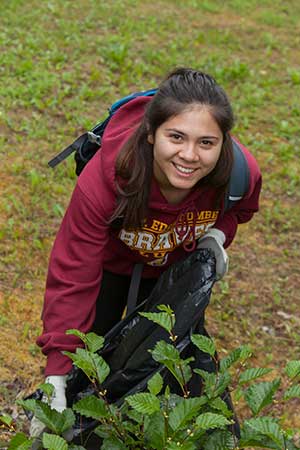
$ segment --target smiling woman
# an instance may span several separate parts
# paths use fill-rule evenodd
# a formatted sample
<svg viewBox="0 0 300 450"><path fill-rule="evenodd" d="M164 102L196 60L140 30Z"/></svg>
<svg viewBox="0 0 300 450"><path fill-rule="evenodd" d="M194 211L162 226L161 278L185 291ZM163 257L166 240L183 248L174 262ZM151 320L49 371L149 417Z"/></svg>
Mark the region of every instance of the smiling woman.
<svg viewBox="0 0 300 450"><path fill-rule="evenodd" d="M160 126L156 131L155 136L149 135L148 140L153 146L153 173L158 183L163 194L169 203L175 204L179 203L189 194L196 184L214 169L219 159L222 147L223 139L223 134L217 123L207 108L200 105L196 105L169 119Z"/></svg>
<svg viewBox="0 0 300 450"><path fill-rule="evenodd" d="M138 303L148 297L159 276L172 264L187 257L197 246L211 249L215 253L217 278L221 278L227 270L228 257L224 248L228 247L234 238L238 224L249 221L257 210L261 184L261 176L256 161L247 149L237 142L249 169L248 191L231 209L225 207L224 198L231 176L233 164L233 141L230 132L233 125L233 113L225 92L209 75L190 69L177 69L164 80L153 98L140 96L120 107L110 120L104 132L101 148L85 167L79 178L53 247L49 265L43 314L44 329L37 342L47 357L46 375L55 388L56 394L51 405L60 411L66 407L65 389L66 377L72 366L71 360L61 351L73 351L82 343L73 335L66 335L67 329L77 329L85 333L92 330L103 336L119 321L125 306L133 269L136 264L144 263L138 296ZM35 419L32 428L32 434L39 434L39 425Z"/></svg>

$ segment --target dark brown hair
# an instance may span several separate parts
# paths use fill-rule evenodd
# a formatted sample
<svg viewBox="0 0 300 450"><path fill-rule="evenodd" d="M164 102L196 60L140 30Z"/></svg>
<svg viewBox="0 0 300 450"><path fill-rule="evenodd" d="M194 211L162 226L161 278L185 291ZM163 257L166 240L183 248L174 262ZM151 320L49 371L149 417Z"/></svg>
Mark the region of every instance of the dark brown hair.
<svg viewBox="0 0 300 450"><path fill-rule="evenodd" d="M232 108L225 92L210 75L192 69L180 68L170 73L160 85L157 92L146 107L142 122L123 147L117 159L116 166L116 175L125 181L117 185L119 194L117 208L110 221L123 216L123 226L127 228L141 227L147 214L149 195L153 173L153 145L148 142L148 134L155 136L156 130L168 119L181 113L190 105L195 104L205 105L209 110L223 134L223 142L220 157L214 169L197 183L196 187L205 185L215 187L218 193L217 198L217 204L225 192L229 181L233 160L232 142L229 134L234 122Z"/></svg>

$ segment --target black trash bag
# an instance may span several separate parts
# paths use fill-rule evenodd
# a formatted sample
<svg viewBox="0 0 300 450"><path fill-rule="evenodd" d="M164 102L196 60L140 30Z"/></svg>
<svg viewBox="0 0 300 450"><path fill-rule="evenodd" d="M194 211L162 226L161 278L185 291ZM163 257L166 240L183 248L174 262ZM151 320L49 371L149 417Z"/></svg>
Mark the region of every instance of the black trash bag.
<svg viewBox="0 0 300 450"><path fill-rule="evenodd" d="M199 249L190 254L187 258L174 264L160 276L150 296L140 304L136 308L131 314L113 327L105 336L105 344L99 353L106 361L110 368L110 374L101 386L107 391L106 396L109 402L119 406L127 396L145 390L149 379L157 372L162 375L165 385L169 385L171 392L182 395L178 383L165 367L154 361L148 350L153 348L158 341L163 340L170 342L168 333L160 326L139 315L139 312L158 312L157 305L166 304L170 306L175 313L176 321L174 332L177 337L175 345L184 359L192 355L195 359L192 366L211 372L216 371L216 363L207 353L203 353L192 344L190 337L192 333L208 335L204 327L204 312L209 302L212 288L216 278L215 273L215 258L208 249ZM67 382L66 394L68 407L72 407L78 400L95 393L95 388L80 369L74 366L68 377ZM76 423L73 427L73 440L74 444L88 441L85 445L87 449L100 448L101 440L95 434L91 433L99 423L94 420L76 414ZM194 374L189 382L188 387L191 396L199 396L201 391L201 383L199 375ZM225 391L223 398L229 408L233 411L229 392ZM232 432L239 436L238 422L237 421Z"/></svg>

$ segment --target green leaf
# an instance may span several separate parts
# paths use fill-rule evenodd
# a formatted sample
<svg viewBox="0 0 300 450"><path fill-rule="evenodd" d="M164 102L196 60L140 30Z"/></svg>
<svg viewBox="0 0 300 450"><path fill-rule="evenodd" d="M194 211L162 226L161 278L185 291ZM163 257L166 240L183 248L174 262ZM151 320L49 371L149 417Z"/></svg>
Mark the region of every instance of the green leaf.
<svg viewBox="0 0 300 450"><path fill-rule="evenodd" d="M101 385L105 379L106 379L110 371L109 365L106 362L100 355L96 354L92 354L92 358L94 365L96 369L96 374L98 381L99 381Z"/></svg>
<svg viewBox="0 0 300 450"><path fill-rule="evenodd" d="M90 355L91 355L88 351L81 348L77 348L76 353L72 353L67 351L63 351L62 353L70 358L76 366L80 369L90 378L95 378L96 376L96 372Z"/></svg>
<svg viewBox="0 0 300 450"><path fill-rule="evenodd" d="M128 450L128 447L124 444L118 439L114 437L104 438L101 448L101 450Z"/></svg>
<svg viewBox="0 0 300 450"><path fill-rule="evenodd" d="M197 417L196 422L197 427L201 428L202 429L207 430L215 428L222 428L226 426L231 424L232 422L225 418L223 415L207 412Z"/></svg>
<svg viewBox="0 0 300 450"><path fill-rule="evenodd" d="M298 360L293 360L288 362L285 368L285 371L289 378L294 378L300 375L300 361Z"/></svg>
<svg viewBox="0 0 300 450"><path fill-rule="evenodd" d="M145 441L147 444L147 448L152 448L158 450L160 450L164 448L166 440L165 431L165 419L162 411L158 411L150 415L145 417L144 424L144 431Z"/></svg>
<svg viewBox="0 0 300 450"><path fill-rule="evenodd" d="M155 346L153 350L150 351L154 360L158 362L163 363L166 361L171 361L174 363L178 363L181 361L179 351L170 344L169 344L164 341L159 341Z"/></svg>
<svg viewBox="0 0 300 450"><path fill-rule="evenodd" d="M48 383L43 383L39 385L39 389L41 389L46 395L49 399L50 399L52 395L54 390L54 386L52 384Z"/></svg>
<svg viewBox="0 0 300 450"><path fill-rule="evenodd" d="M61 437L56 435L45 433L43 433L42 438L43 446L45 449L52 450L68 450L68 445L66 441Z"/></svg>
<svg viewBox="0 0 300 450"><path fill-rule="evenodd" d="M226 430L216 430L208 436L208 437L203 448L203 450L231 450L236 448L233 435L228 431Z"/></svg>
<svg viewBox="0 0 300 450"><path fill-rule="evenodd" d="M279 426L274 418L268 417L260 417L256 418L253 418L245 421L246 424L257 432L262 434L266 436L276 443L280 448L284 448L284 440Z"/></svg>
<svg viewBox="0 0 300 450"><path fill-rule="evenodd" d="M285 391L283 399L286 400L288 400L292 398L300 398L300 385L293 385Z"/></svg>
<svg viewBox="0 0 300 450"><path fill-rule="evenodd" d="M49 405L41 401L36 401L36 406L34 410L34 413L37 419L38 419L48 427L52 431L57 434L61 434L65 431L72 427L75 421L75 417L73 412L71 409L67 409L60 413L54 409L51 409Z"/></svg>
<svg viewBox="0 0 300 450"><path fill-rule="evenodd" d="M158 373L156 373L148 382L147 384L149 392L154 395L156 395L160 393L162 389L163 385L163 380L162 376Z"/></svg>
<svg viewBox="0 0 300 450"><path fill-rule="evenodd" d="M37 400L31 399L25 400L19 399L15 402L19 405L24 408L24 409L32 412L35 413L35 409L37 408Z"/></svg>
<svg viewBox="0 0 300 450"><path fill-rule="evenodd" d="M203 405L207 403L207 398L203 396L202 397L190 398L184 399L172 409L169 415L169 423L172 429L176 431L183 427L188 422L192 420L199 412Z"/></svg>
<svg viewBox="0 0 300 450"><path fill-rule="evenodd" d="M193 344L197 346L197 348L204 352L209 354L213 357L214 357L216 350L216 348L213 340L212 339L202 335L196 334L195 334L191 336L191 340Z"/></svg>
<svg viewBox="0 0 300 450"><path fill-rule="evenodd" d="M166 450L179 450L177 449L184 450L196 450L199 448L195 443L191 442L182 442L182 443L176 439L177 440L168 443L164 448Z"/></svg>
<svg viewBox="0 0 300 450"><path fill-rule="evenodd" d="M28 439L26 435L24 433L20 432L19 432L12 438L9 444L8 450L27 450L31 449L33 441L33 439Z"/></svg>
<svg viewBox="0 0 300 450"><path fill-rule="evenodd" d="M5 414L1 416L0 417L0 422L9 427L10 427L13 422L13 420L11 416Z"/></svg>
<svg viewBox="0 0 300 450"><path fill-rule="evenodd" d="M220 371L223 372L225 371L234 364L239 361L242 362L244 361L251 356L252 353L250 347L246 345L239 347L235 349L226 357L220 360Z"/></svg>
<svg viewBox="0 0 300 450"><path fill-rule="evenodd" d="M172 319L169 314L165 312L155 313L148 313L140 312L139 314L149 320L158 324L163 328L169 333L171 333L171 331L174 325L174 323L172 323Z"/></svg>
<svg viewBox="0 0 300 450"><path fill-rule="evenodd" d="M90 378L94 378L98 380L100 384L105 380L108 375L110 371L108 364L104 360L99 354L93 353L81 348L77 348L76 353L66 352L68 351L62 352L71 358L75 365L79 368Z"/></svg>
<svg viewBox="0 0 300 450"><path fill-rule="evenodd" d="M246 370L240 375L239 379L239 383L244 384L254 380L271 372L273 370L269 368L251 368Z"/></svg>
<svg viewBox="0 0 300 450"><path fill-rule="evenodd" d="M76 329L70 329L66 330L65 334L69 335L73 335L79 337L85 344L86 342L86 334Z"/></svg>
<svg viewBox="0 0 300 450"><path fill-rule="evenodd" d="M150 393L138 393L127 397L126 400L132 408L139 412L143 414L152 414L155 412L160 410L160 403L158 398Z"/></svg>
<svg viewBox="0 0 300 450"><path fill-rule="evenodd" d="M90 395L84 398L83 398L76 403L73 407L75 411L84 416L96 419L108 417L109 414L104 401L100 398L93 395Z"/></svg>
<svg viewBox="0 0 300 450"><path fill-rule="evenodd" d="M100 336L93 332L91 332L86 335L86 344L90 352L95 353L101 349L103 349L102 348L104 344L104 337Z"/></svg>
<svg viewBox="0 0 300 450"><path fill-rule="evenodd" d="M278 389L280 385L280 379L276 379L270 382L263 382L252 385L245 391L245 399L251 410L254 415L256 415L266 406L272 403L273 397L275 393Z"/></svg>
<svg viewBox="0 0 300 450"><path fill-rule="evenodd" d="M165 312L169 315L171 316L172 314L174 317L174 312L170 306L165 304L161 304L157 306L157 309L161 311Z"/></svg>
<svg viewBox="0 0 300 450"><path fill-rule="evenodd" d="M231 418L233 414L234 413L230 410L229 410L227 405L224 400L223 400L219 397L218 397L210 401L209 402L209 406L214 409L221 412L226 418Z"/></svg>

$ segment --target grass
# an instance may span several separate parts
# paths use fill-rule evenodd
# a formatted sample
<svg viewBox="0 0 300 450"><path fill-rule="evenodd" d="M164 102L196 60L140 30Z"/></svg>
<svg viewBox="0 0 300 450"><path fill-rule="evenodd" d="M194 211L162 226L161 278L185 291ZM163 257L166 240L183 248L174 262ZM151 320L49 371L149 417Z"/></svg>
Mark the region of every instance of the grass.
<svg viewBox="0 0 300 450"><path fill-rule="evenodd" d="M48 160L81 133L99 121L114 100L133 91L153 87L170 68L183 65L200 68L214 75L230 95L236 116L235 134L255 155L261 167L264 179L260 212L251 223L241 227L230 250L231 268L226 280L216 287L207 316L207 328L225 351L239 343L250 343L255 349L254 356L258 364L272 363L276 367L282 367L287 359L299 359L299 324L300 172L299 100L300 96L300 38L297 28L300 18L299 0L284 2L278 0L180 1L118 0L114 1L86 0L53 0L49 2L17 0L2 0L0 7L1 22L0 41L2 52L0 75L0 150L2 157L0 213L0 362L0 380L5 395L1 406L4 412L12 412L15 395L31 391L42 378L43 358L33 342L41 329L40 315L48 258L52 243L76 180L71 159L52 172L47 166ZM298 401L287 406L284 417L288 425L300 427Z"/></svg>

